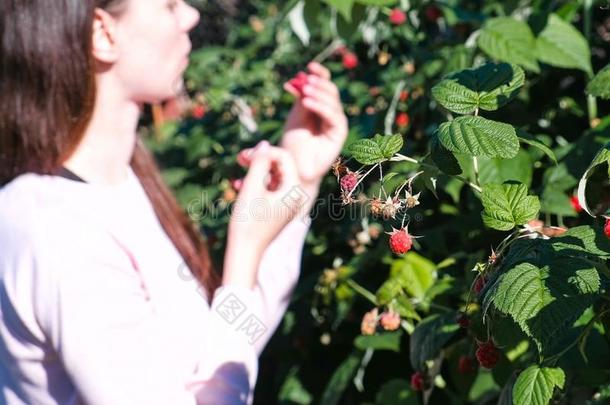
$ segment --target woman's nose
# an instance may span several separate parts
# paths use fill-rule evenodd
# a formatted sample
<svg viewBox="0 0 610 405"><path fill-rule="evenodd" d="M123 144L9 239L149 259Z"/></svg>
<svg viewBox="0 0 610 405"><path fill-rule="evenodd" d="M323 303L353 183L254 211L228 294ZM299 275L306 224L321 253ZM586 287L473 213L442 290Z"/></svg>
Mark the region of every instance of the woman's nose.
<svg viewBox="0 0 610 405"><path fill-rule="evenodd" d="M185 3L186 8L183 26L187 32L193 29L198 23L200 19L200 14L198 10L194 7L190 5Z"/></svg>

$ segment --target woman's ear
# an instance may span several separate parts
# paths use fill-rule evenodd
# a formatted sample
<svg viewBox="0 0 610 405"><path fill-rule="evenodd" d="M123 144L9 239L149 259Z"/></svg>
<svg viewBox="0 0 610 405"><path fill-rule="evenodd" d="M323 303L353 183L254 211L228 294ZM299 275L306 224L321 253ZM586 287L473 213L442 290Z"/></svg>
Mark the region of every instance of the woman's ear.
<svg viewBox="0 0 610 405"><path fill-rule="evenodd" d="M94 14L92 37L92 53L95 59L103 63L113 63L117 61L119 55L119 51L116 39L116 19L107 12L97 7Z"/></svg>

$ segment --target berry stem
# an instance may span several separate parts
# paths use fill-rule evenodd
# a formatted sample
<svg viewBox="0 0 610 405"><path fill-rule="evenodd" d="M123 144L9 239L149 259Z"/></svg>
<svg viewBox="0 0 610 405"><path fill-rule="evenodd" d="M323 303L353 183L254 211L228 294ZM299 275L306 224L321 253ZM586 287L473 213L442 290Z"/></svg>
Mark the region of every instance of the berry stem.
<svg viewBox="0 0 610 405"><path fill-rule="evenodd" d="M358 186L364 179L367 176L374 170L379 163L377 163L370 169L361 177L360 178L353 188L349 193L347 196L348 198L351 197L351 196L355 189L356 190Z"/></svg>
<svg viewBox="0 0 610 405"><path fill-rule="evenodd" d="M320 63L321 63L325 60L331 55L339 48L343 45L343 41L341 39L337 38L332 41L328 46L317 55L313 58L313 61Z"/></svg>
<svg viewBox="0 0 610 405"><path fill-rule="evenodd" d="M352 279L347 279L346 283L353 289L365 298L375 305L377 305L377 301L376 296L365 288L363 287Z"/></svg>
<svg viewBox="0 0 610 405"><path fill-rule="evenodd" d="M439 169L435 166L421 162L413 158L403 155L397 152L389 161L407 161L413 163L419 164L421 167L430 169L435 170ZM469 181L462 176L458 175L448 175L449 177L453 177L471 187L475 191L481 193L482 191L481 187Z"/></svg>

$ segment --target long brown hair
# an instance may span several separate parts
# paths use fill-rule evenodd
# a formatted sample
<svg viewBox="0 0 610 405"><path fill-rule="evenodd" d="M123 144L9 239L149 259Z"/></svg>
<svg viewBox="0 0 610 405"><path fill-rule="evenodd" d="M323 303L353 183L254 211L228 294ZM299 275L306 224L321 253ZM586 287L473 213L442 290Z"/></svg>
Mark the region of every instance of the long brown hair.
<svg viewBox="0 0 610 405"><path fill-rule="evenodd" d="M49 4L47 0L1 0L0 5L0 187L22 173L55 174L77 147L92 116L96 91L91 37L94 12L96 7L118 16L126 0L56 0ZM151 201L160 223L194 276L206 290L209 300L220 283L220 278L213 268L206 243L200 232L180 206L163 180L153 156L138 137L131 165Z"/></svg>

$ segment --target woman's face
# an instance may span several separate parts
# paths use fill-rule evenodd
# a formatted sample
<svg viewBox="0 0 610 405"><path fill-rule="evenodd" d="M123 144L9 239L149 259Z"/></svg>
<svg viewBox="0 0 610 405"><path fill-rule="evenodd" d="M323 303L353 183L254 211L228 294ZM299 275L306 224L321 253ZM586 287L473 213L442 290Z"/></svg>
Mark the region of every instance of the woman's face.
<svg viewBox="0 0 610 405"><path fill-rule="evenodd" d="M188 56L192 46L187 33L199 22L199 12L181 0L127 0L127 7L117 20L116 31L116 38L119 54L114 67L119 79L129 98L137 102L152 103L169 98L179 93L183 85L182 75L188 63Z"/></svg>

